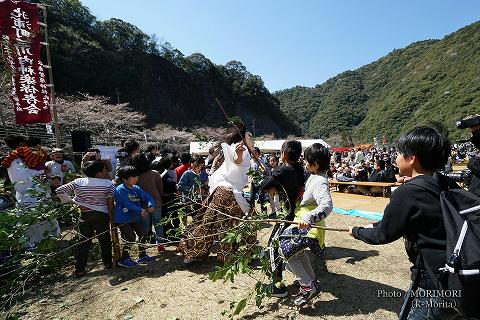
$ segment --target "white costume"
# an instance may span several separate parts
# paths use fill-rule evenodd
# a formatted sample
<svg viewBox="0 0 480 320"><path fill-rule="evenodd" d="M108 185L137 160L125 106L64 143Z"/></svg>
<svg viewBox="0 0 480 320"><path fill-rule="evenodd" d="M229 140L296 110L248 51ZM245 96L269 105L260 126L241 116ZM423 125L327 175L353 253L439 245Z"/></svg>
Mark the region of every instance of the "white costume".
<svg viewBox="0 0 480 320"><path fill-rule="evenodd" d="M209 179L210 193L213 193L216 188L220 186L226 187L232 190L236 200L243 212L248 213L251 207L247 200L243 196L242 191L248 181L248 177L247 174L250 168L250 155L246 149L243 153L242 163L239 165L234 162L236 144L229 145L223 142L221 145L225 159L221 166L211 175Z"/></svg>
<svg viewBox="0 0 480 320"><path fill-rule="evenodd" d="M28 210L36 206L38 201L38 198L29 193L29 189L33 189L40 193L47 193L47 190L33 180L44 172L41 170L36 170L28 168L21 159L17 158L11 164L7 170L10 179L14 186L16 192L15 196L17 201L17 207L21 210ZM55 219L50 221L42 221L29 227L26 233L30 246L34 246L46 237L44 235L49 233L58 236L60 233L59 225Z"/></svg>

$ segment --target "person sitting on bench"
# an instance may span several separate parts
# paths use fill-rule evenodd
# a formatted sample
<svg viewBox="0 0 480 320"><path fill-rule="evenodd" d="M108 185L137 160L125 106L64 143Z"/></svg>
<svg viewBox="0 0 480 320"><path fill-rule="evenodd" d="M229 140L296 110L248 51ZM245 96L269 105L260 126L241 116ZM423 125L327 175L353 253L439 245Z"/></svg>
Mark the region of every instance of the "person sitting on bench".
<svg viewBox="0 0 480 320"><path fill-rule="evenodd" d="M375 163L375 169L369 177L368 180L370 182L387 182L388 178L385 174L385 164L384 160L380 159L378 159ZM357 186L356 189L359 193L366 195L376 195L380 194L380 196L383 192L383 191L382 187L376 186Z"/></svg>

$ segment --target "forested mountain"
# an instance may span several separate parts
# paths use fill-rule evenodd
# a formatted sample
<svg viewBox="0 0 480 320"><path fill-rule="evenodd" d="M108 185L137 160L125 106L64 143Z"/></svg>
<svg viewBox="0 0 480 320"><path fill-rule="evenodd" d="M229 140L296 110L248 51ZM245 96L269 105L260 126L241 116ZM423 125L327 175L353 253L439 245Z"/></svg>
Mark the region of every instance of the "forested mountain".
<svg viewBox="0 0 480 320"><path fill-rule="evenodd" d="M146 114L148 126L164 123L181 128L226 126L226 120L215 102L214 97L220 98L229 116L240 116L249 127L255 121L256 134L273 133L280 136L299 133L299 129L280 111L278 101L265 87L261 78L248 72L241 62L232 61L224 65L216 65L198 52L187 57L168 43L159 44L155 36L149 36L130 23L114 18L99 22L79 0L45 0L40 2L48 4L48 18L55 85L57 92L66 95L85 93L110 97L112 102L129 103L132 109ZM111 117L115 117L113 104Z"/></svg>
<svg viewBox="0 0 480 320"><path fill-rule="evenodd" d="M415 125L429 121L439 121L446 125L453 139L468 136L467 131L455 129L454 121L469 114L480 113L480 21L447 36L441 40L430 40L414 43L405 48L396 50L376 61L353 71L346 71L313 88L296 87L279 91L273 94L279 99L282 110L302 128L304 135L326 138L341 135L343 142L348 142L352 137L354 142L371 142L373 137L381 137L386 136L389 141L396 139L401 133Z"/></svg>

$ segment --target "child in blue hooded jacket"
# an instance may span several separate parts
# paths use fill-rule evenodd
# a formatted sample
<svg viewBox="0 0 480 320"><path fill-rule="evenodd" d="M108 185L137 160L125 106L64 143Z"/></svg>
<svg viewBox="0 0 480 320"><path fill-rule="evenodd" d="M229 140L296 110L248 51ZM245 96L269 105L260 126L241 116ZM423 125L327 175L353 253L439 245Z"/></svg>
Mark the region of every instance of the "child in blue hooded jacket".
<svg viewBox="0 0 480 320"><path fill-rule="evenodd" d="M192 157L191 166L188 170L183 173L178 183L178 190L181 194L191 198L195 198L201 194L201 190L202 182L201 172L204 166L205 162L204 158L197 155Z"/></svg>
<svg viewBox="0 0 480 320"><path fill-rule="evenodd" d="M146 250L144 246L139 245L139 256L137 260L133 261L130 256L129 251L131 248L131 243L135 242L137 235L141 243L146 243L148 239L144 225L141 218L147 216L155 210L154 201L152 197L138 186L136 185L139 175L137 170L132 166L125 166L118 169L118 176L123 183L117 187L115 191L115 199L114 222L119 227L123 239L127 242L123 247L121 260L117 264L126 268L132 268L136 266L140 263L147 263L154 260L146 254ZM143 210L142 204L148 208Z"/></svg>

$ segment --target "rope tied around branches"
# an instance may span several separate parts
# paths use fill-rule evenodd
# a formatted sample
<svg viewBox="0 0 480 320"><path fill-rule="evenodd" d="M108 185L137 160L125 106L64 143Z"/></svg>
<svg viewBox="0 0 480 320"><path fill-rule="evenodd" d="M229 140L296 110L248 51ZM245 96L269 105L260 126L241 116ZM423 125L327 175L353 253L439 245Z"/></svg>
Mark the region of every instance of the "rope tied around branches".
<svg viewBox="0 0 480 320"><path fill-rule="evenodd" d="M217 209L200 202L198 202L191 198L187 198L192 202L199 205L202 205L202 207L216 211L219 214L238 221L248 223L277 223L294 224L298 225L299 222L287 220L279 219L248 219L236 217L223 212ZM348 232L350 228L344 227L326 227L322 226L310 225L311 228L320 229L328 231L333 231Z"/></svg>

